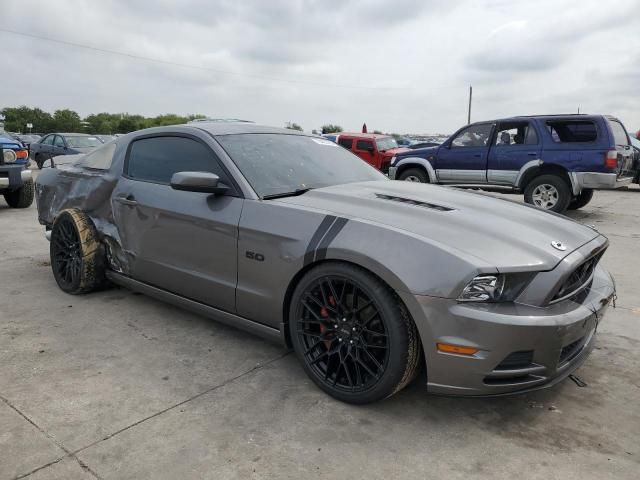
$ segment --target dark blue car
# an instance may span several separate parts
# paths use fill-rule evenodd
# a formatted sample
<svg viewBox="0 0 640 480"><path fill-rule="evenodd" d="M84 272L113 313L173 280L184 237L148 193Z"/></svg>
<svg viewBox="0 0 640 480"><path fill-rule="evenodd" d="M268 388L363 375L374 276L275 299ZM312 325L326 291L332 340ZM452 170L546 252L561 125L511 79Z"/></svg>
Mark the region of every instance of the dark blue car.
<svg viewBox="0 0 640 480"><path fill-rule="evenodd" d="M8 205L13 208L27 208L32 204L34 197L34 185L30 170L27 168L29 159L28 152L20 142L10 137L3 132L0 132L0 192L4 197Z"/></svg>
<svg viewBox="0 0 640 480"><path fill-rule="evenodd" d="M388 177L399 180L456 185L469 187L502 188L524 193L525 201L538 207L556 212L583 207L592 199L594 189L610 189L638 181L638 167L626 129L617 118L600 115L548 115L544 116L518 117L475 123L462 128L439 146L399 153L392 161Z"/></svg>

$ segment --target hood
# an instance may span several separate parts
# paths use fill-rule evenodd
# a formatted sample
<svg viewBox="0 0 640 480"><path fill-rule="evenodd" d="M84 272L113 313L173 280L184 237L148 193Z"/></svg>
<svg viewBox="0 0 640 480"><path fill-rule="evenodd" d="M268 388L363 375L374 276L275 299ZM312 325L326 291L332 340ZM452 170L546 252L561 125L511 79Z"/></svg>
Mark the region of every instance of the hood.
<svg viewBox="0 0 640 480"><path fill-rule="evenodd" d="M406 149L398 155L398 160L405 157L417 157L426 158L430 155L435 155L440 147L440 145L436 146L414 149Z"/></svg>
<svg viewBox="0 0 640 480"><path fill-rule="evenodd" d="M402 147L397 147L399 148L394 148L383 151L385 152L381 152L384 156L388 156L390 157L395 156L399 154L401 154L405 152L411 151L411 149L410 148Z"/></svg>
<svg viewBox="0 0 640 480"><path fill-rule="evenodd" d="M392 181L376 181L340 185L312 190L300 196L283 198L276 201L308 207L355 219L362 219L422 237L426 242L437 245L445 250L482 260L486 267L494 267L503 272L549 270L570 253L600 235L594 230L564 217L514 202L452 188L419 183ZM552 246L550 242L561 242L567 249L561 252Z"/></svg>

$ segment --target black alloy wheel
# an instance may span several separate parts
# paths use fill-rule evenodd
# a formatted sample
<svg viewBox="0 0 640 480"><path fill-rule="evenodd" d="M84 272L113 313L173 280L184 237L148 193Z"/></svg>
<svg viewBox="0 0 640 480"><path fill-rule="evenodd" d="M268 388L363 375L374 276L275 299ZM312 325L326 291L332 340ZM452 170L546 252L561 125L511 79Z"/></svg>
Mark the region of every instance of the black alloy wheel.
<svg viewBox="0 0 640 480"><path fill-rule="evenodd" d="M52 235L51 242L51 262L55 277L62 289L65 290L70 289L80 281L82 266L82 253L80 239L71 216L62 218L56 224L56 235Z"/></svg>
<svg viewBox="0 0 640 480"><path fill-rule="evenodd" d="M356 266L334 262L314 268L302 279L293 295L290 313L289 329L293 346L308 375L322 390L342 401L360 404L380 400L396 393L409 383L416 375L421 357L421 349L416 327L394 292L378 278Z"/></svg>

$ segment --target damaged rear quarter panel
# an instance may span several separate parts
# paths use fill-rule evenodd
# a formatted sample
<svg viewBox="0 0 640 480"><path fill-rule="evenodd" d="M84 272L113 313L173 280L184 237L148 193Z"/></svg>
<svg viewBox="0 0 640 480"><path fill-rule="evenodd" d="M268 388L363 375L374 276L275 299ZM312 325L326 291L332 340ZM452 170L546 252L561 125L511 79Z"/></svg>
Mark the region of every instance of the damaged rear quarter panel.
<svg viewBox="0 0 640 480"><path fill-rule="evenodd" d="M97 230L100 238L108 247L109 260L113 267L121 272L125 268L119 261L123 257L120 252L120 240L112 212L111 197L113 190L117 184L122 170L122 160L124 153L123 142L119 142L115 152L110 170L100 170L82 167L76 163L64 165L54 168L46 168L41 171L36 181L36 197L38 212L38 219L40 223L50 228L59 214L64 210L70 208L78 208L89 216Z"/></svg>

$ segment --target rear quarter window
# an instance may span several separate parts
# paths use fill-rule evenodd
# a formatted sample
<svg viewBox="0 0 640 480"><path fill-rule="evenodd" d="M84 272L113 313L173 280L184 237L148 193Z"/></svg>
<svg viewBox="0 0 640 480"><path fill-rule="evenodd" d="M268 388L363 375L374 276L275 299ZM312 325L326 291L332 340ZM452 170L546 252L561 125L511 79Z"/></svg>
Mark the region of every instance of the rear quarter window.
<svg viewBox="0 0 640 480"><path fill-rule="evenodd" d="M341 138L338 140L338 144L343 147L347 149L347 150L351 150L351 149L353 145L353 139L345 139Z"/></svg>
<svg viewBox="0 0 640 480"><path fill-rule="evenodd" d="M99 170L108 170L111 166L116 146L116 142L110 142L86 155L78 162L78 165L87 168Z"/></svg>
<svg viewBox="0 0 640 480"><path fill-rule="evenodd" d="M546 122L546 127L555 143L578 143L595 142L598 138L598 130L595 122L588 120L552 120Z"/></svg>

